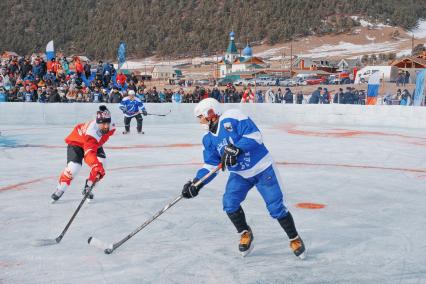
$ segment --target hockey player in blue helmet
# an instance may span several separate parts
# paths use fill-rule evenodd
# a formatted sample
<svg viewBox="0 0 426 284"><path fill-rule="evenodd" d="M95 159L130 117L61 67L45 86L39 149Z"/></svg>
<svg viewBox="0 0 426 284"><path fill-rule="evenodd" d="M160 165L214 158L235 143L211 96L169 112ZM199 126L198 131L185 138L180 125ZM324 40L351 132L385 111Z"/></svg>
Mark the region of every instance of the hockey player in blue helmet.
<svg viewBox="0 0 426 284"><path fill-rule="evenodd" d="M285 204L278 170L275 168L273 160L264 144L260 131L252 120L238 109L230 109L221 114L220 105L213 97L202 100L195 108L193 113L208 130L203 139L204 152L203 150L204 163L203 167L199 169L194 179L183 186L182 194L183 198L192 198L198 195L201 188L213 179L214 175L198 186L194 184L215 167L222 163L222 170L228 169L230 173L223 198L223 208L241 236L239 246L240 253L245 257L253 249L253 233L246 221L245 214L241 205L250 189L255 186L261 195L272 218L277 219L290 240L290 247L295 255L301 259L305 257L305 246L296 229L293 218Z"/></svg>

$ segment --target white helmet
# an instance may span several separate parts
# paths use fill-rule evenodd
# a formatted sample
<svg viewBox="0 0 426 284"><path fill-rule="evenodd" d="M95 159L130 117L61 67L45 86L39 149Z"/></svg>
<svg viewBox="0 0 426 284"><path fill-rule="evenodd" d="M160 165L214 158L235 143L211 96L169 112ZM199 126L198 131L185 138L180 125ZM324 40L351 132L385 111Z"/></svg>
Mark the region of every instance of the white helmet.
<svg viewBox="0 0 426 284"><path fill-rule="evenodd" d="M134 90L129 90L128 95L133 95L134 97L135 93Z"/></svg>
<svg viewBox="0 0 426 284"><path fill-rule="evenodd" d="M212 98L206 98L198 103L194 110L194 116L198 117L201 115L209 119L214 115L220 116L221 114L220 105L218 101L216 99Z"/></svg>

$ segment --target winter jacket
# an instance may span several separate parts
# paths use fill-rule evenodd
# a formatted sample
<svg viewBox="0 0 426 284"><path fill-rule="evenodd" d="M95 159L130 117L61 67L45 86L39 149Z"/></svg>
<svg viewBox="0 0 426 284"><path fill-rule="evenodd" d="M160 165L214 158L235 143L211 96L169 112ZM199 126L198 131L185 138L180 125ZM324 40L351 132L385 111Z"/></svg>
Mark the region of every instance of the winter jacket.
<svg viewBox="0 0 426 284"><path fill-rule="evenodd" d="M321 91L317 90L313 92L309 100L309 104L318 104L320 100L320 92Z"/></svg>
<svg viewBox="0 0 426 284"><path fill-rule="evenodd" d="M284 100L286 104L292 104L293 102L293 93L290 91L286 91L285 95L284 96Z"/></svg>

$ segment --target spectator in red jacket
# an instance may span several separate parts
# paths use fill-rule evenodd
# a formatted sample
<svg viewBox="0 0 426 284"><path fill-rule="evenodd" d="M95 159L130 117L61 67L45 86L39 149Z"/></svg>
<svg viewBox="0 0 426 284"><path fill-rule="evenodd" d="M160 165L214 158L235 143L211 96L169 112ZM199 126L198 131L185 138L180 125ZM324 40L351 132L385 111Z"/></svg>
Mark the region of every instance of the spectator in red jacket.
<svg viewBox="0 0 426 284"><path fill-rule="evenodd" d="M75 65L75 69L78 77L80 78L82 73L84 72L84 68L83 65L78 57L75 57L74 59Z"/></svg>
<svg viewBox="0 0 426 284"><path fill-rule="evenodd" d="M120 70L119 73L116 77L116 83L121 86L123 87L126 81L126 77Z"/></svg>

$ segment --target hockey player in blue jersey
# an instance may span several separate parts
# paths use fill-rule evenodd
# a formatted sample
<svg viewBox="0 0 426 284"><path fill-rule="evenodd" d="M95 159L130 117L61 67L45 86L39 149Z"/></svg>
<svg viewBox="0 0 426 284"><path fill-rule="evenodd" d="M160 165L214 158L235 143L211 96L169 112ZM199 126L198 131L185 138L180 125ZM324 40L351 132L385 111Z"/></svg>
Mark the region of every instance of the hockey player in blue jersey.
<svg viewBox="0 0 426 284"><path fill-rule="evenodd" d="M228 169L230 173L223 198L223 208L241 236L239 246L240 253L244 256L250 253L253 246L253 233L246 221L245 214L241 206L249 190L255 186L261 195L272 218L277 219L290 240L290 247L295 255L303 259L305 255L305 246L297 231L291 214L285 204L279 174L275 168L273 160L264 144L260 131L252 120L238 109L230 109L221 114L219 102L212 98L203 99L196 107L193 113L209 131L204 135L203 140L204 152L203 150L204 166L197 173L194 179L184 185L182 192L183 198L192 198L198 195L201 188L212 180L216 176L213 176L197 187L193 184L222 162L222 170Z"/></svg>
<svg viewBox="0 0 426 284"><path fill-rule="evenodd" d="M120 108L124 114L124 120L125 130L122 134L128 134L130 131L130 125L132 118L136 118L137 124L137 132L140 134L145 134L142 130L142 126L143 120L142 115L146 116L147 112L142 102L139 98L135 97L135 93L132 89L128 92L128 96L123 99L120 104Z"/></svg>

